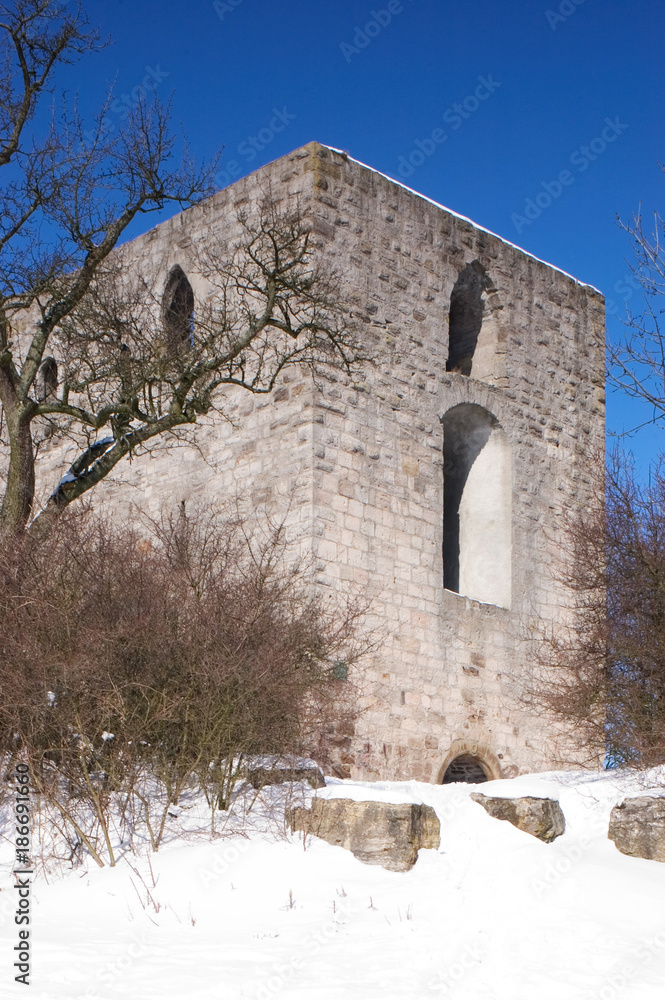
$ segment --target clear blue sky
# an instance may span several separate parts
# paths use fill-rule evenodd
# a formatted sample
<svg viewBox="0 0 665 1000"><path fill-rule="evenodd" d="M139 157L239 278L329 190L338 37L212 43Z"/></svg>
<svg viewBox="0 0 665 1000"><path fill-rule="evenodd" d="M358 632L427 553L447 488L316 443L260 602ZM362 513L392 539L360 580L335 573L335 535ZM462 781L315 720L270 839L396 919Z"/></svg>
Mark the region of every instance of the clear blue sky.
<svg viewBox="0 0 665 1000"><path fill-rule="evenodd" d="M95 0L86 5L93 22L113 38L112 46L66 71L66 86L78 90L83 107L92 108L114 80L118 97L114 119L121 128L123 104L148 75L166 99L172 92L174 117L183 126L197 155L208 156L224 144L221 185L313 139L348 150L354 157L395 178L598 288L608 297L608 333L617 336L626 298L633 307L639 298L626 283L630 246L615 217L628 220L641 204L645 216L665 203L664 90L665 5L659 0L479 0L469 3L428 0L335 0L329 4L314 0L188 0ZM626 430L644 417L620 398L609 397L608 429ZM665 439L652 430L631 442L638 456L665 449Z"/></svg>

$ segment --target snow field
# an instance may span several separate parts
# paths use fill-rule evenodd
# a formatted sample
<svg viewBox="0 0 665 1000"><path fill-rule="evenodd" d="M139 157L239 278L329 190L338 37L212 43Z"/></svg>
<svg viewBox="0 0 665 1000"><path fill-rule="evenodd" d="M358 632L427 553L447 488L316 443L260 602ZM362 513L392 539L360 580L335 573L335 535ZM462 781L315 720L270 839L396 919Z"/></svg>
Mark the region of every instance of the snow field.
<svg viewBox="0 0 665 1000"><path fill-rule="evenodd" d="M266 789L244 825L232 816L224 835L212 840L205 831L206 805L194 795L180 803L167 843L155 854L125 855L116 868L99 869L91 860L75 870L50 865L34 879L31 935L33 1000L111 1000L116 997L213 1000L243 998L297 1000L390 1000L394 998L484 1000L662 1000L665 984L665 865L622 856L606 836L611 805L629 795L647 794L644 781L605 773L594 775L562 772L489 783L483 786L330 781L318 795L399 802L419 800L435 807L441 822L441 850L423 851L410 873L395 873L361 863L348 852L312 838L286 835L270 817L278 814L286 788ZM559 799L566 818L566 833L549 846L487 815L468 795L473 790L495 795L545 795ZM0 853L0 995L7 999L26 995L23 985L13 983L12 950L16 940L11 893L12 833L5 808Z"/></svg>

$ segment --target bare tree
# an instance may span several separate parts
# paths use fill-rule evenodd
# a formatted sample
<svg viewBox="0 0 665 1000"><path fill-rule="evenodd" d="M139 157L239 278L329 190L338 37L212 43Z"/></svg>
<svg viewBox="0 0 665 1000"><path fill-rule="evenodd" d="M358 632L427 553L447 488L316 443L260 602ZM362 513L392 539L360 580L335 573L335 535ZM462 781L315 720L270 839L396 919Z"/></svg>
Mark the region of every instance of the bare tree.
<svg viewBox="0 0 665 1000"><path fill-rule="evenodd" d="M299 210L279 212L267 191L255 221L240 217L241 235L235 245L221 249L214 241L194 253L192 264L211 293L198 303L184 272L173 271L161 302L148 282L126 265L121 249L95 277L84 300L60 323L53 342L63 370L62 387L38 404L37 415L70 423L87 434L88 442L69 469L51 502L63 506L89 491L128 454L183 427L193 425L204 415L224 409L223 387L236 387L255 394L270 394L283 370L299 365L315 374L328 368L351 375L364 356L340 306L337 280L315 264L312 240Z"/></svg>
<svg viewBox="0 0 665 1000"><path fill-rule="evenodd" d="M567 573L561 581L572 599L567 623L548 630L540 642L542 677L537 696L559 718L590 764L605 756L613 764L645 768L665 761L665 477L662 466L654 470L646 486L638 483L633 469L626 457L615 452L608 465L605 483L600 472L595 496L581 515L567 517Z"/></svg>
<svg viewBox="0 0 665 1000"><path fill-rule="evenodd" d="M40 131L44 99L55 67L95 48L98 43L79 8L73 14L51 0L20 0L0 7L3 53L0 83L0 166L8 170L0 226L0 425L8 456L0 520L0 533L22 532L34 515L36 469L42 437L57 442L67 435L80 449L51 498L50 508L57 511L90 490L126 456L196 421L219 405L219 388L235 385L254 393L270 393L280 373L289 366L332 367L350 373L363 356L347 324L333 275L323 273L313 264L313 245L299 212L279 214L268 195L259 221L242 220L243 238L220 258L220 249L197 260L203 277L216 293L213 306L194 302L191 287L176 280L165 305L157 302L149 281L123 274L120 238L134 218L172 202L184 208L211 192L212 169L197 169L185 152L174 166L175 140L168 127L168 113L156 100L139 102L120 135L107 135L102 107L91 135L74 109L63 106Z"/></svg>
<svg viewBox="0 0 665 1000"><path fill-rule="evenodd" d="M659 213L653 212L653 230L646 229L640 210L630 222L620 224L632 241L634 263L631 269L642 289L644 308L636 313L629 309L625 320L626 334L617 344L608 343L608 381L629 396L647 404L652 411L647 423L662 422L665 418L665 331L662 326L663 300L665 293L665 221Z"/></svg>
<svg viewBox="0 0 665 1000"><path fill-rule="evenodd" d="M665 762L665 479L662 458L651 470L645 482L641 482L628 455L615 450L606 466L599 456L589 456L590 464L598 470L594 495L584 512L566 518L567 570L562 582L571 598L570 617L542 637L541 658L547 680L539 686L539 695L563 722L591 763L606 754L610 762L642 768ZM665 281L665 221L655 212L650 233L639 212L630 222L621 226L631 239L634 257L632 270L643 291L643 309L627 312L625 336L617 343L608 343L608 380L616 388L651 407L650 423L662 422L665 417L665 344L661 318Z"/></svg>
<svg viewBox="0 0 665 1000"><path fill-rule="evenodd" d="M0 750L29 762L35 786L58 810L65 825L101 860L104 853L114 863L110 816L112 800L119 795L134 802L133 815L147 826L155 850L162 839L169 807L195 779L214 807L227 808L246 755L307 753L322 729L332 730L338 718L346 725L358 712L354 683L340 679L335 666L342 660L352 666L372 642L363 624L366 602L355 598L324 599L312 592L306 577L290 559L281 525L250 525L237 517L221 518L218 511L181 512L145 526L142 534L126 523L110 524L81 505L64 513L43 539L24 532L0 553Z"/></svg>

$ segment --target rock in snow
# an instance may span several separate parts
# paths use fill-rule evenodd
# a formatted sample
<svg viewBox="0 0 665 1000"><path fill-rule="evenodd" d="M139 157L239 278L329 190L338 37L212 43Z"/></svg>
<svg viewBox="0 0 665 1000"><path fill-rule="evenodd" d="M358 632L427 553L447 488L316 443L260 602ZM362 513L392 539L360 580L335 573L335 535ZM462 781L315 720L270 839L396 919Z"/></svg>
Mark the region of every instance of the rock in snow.
<svg viewBox="0 0 665 1000"><path fill-rule="evenodd" d="M565 832L565 821L563 813L557 801L549 798L522 797L518 798L495 798L472 792L469 798L483 806L490 816L507 821L519 829L530 834L547 843L551 842Z"/></svg>
<svg viewBox="0 0 665 1000"><path fill-rule="evenodd" d="M247 780L255 789L261 789L268 785L274 785L292 782L306 781L314 789L325 787L325 780L322 771L315 762L299 761L293 762L278 760L274 762L256 764L247 768Z"/></svg>
<svg viewBox="0 0 665 1000"><path fill-rule="evenodd" d="M287 817L293 831L299 830L316 836L335 846L340 846L352 852L356 858L368 864L380 865L388 870L404 872L412 868L417 859L419 848L439 849L440 841L440 824L435 812L430 806L414 803L395 804L377 801L359 801L337 798L314 798L311 810L298 807L291 809Z"/></svg>
<svg viewBox="0 0 665 1000"><path fill-rule="evenodd" d="M626 799L611 810L608 837L623 854L650 860L665 862L665 797L655 797L646 796Z"/></svg>

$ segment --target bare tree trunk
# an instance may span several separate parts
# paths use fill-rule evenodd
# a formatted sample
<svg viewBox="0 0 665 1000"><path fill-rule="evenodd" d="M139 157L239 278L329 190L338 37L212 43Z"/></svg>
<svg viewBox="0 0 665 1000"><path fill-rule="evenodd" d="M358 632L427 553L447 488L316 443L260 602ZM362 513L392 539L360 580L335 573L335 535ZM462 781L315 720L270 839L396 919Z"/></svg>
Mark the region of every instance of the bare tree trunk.
<svg viewBox="0 0 665 1000"><path fill-rule="evenodd" d="M25 529L31 514L35 489L35 467L31 425L33 405L18 403L8 408L4 407L11 456L8 471L6 488L0 513L0 534L9 534L19 532Z"/></svg>
<svg viewBox="0 0 665 1000"><path fill-rule="evenodd" d="M197 169L186 154L179 163L174 157L167 110L155 99L141 98L117 135L105 128L111 94L94 116L89 134L75 104L60 97L49 114L48 108L56 71L99 47L99 34L91 28L79 2L67 11L67 4L40 0L20 0L0 7L0 168L11 169L0 189L0 398L9 438L9 468L2 453L2 488L7 488L0 511L0 535L20 533L30 521L37 459L29 423L36 417L48 416L52 402L66 408L65 425L73 418L89 433L111 424L129 426L133 418L116 383L111 390L112 409L98 421L99 412L86 413L68 404L70 380L57 378L57 364L64 364L46 351L63 336L63 326L85 303L127 227L138 215L161 210L169 201L183 208L212 193L216 161ZM51 392L39 393L39 373L47 361L53 373ZM74 405L91 397L75 376ZM60 504L71 500L71 489L57 497ZM91 398L98 404L107 391L105 387ZM127 367L122 359L120 383ZM107 371L101 382L109 386ZM46 114L38 111L44 101Z"/></svg>

